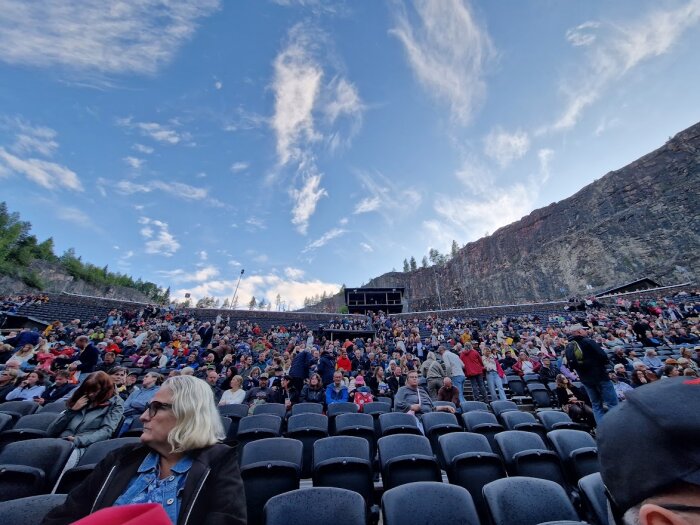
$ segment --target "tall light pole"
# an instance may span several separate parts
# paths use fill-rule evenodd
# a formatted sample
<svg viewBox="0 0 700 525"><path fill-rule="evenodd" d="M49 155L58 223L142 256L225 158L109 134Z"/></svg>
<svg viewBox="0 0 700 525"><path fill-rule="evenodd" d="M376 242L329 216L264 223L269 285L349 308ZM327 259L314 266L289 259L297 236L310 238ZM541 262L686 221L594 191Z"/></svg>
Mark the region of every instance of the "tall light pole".
<svg viewBox="0 0 700 525"><path fill-rule="evenodd" d="M232 299L230 308L233 309L235 302L238 290L242 276L244 273L244 269L241 269L237 283Z"/></svg>

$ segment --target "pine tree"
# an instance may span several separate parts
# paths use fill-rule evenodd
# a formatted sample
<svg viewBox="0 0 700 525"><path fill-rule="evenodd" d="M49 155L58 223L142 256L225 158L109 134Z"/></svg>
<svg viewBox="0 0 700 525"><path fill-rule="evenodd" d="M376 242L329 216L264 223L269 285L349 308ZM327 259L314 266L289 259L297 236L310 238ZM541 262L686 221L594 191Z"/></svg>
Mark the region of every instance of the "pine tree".
<svg viewBox="0 0 700 525"><path fill-rule="evenodd" d="M404 259L403 262L403 271L404 273L408 273L410 270L410 268L409 263L407 259Z"/></svg>
<svg viewBox="0 0 700 525"><path fill-rule="evenodd" d="M429 264L427 256L423 256L421 263L421 267L424 268L428 268Z"/></svg>
<svg viewBox="0 0 700 525"><path fill-rule="evenodd" d="M417 265L416 260L414 256L411 256L410 261L410 270L412 271L417 270Z"/></svg>
<svg viewBox="0 0 700 525"><path fill-rule="evenodd" d="M280 306L282 301L281 299L281 295L278 293L276 296L275 301L275 305L276 311L280 311Z"/></svg>
<svg viewBox="0 0 700 525"><path fill-rule="evenodd" d="M459 250L459 246L455 240L452 241L451 252L451 257L454 258L455 258Z"/></svg>
<svg viewBox="0 0 700 525"><path fill-rule="evenodd" d="M229 309L230 307L230 301L228 297L226 297L222 305L221 304L222 309Z"/></svg>
<svg viewBox="0 0 700 525"><path fill-rule="evenodd" d="M265 308L267 304L265 299L263 296L258 302L258 309L262 310Z"/></svg>
<svg viewBox="0 0 700 525"><path fill-rule="evenodd" d="M257 301L255 297L253 296L249 302L248 305L249 310L253 310L255 309L257 305Z"/></svg>

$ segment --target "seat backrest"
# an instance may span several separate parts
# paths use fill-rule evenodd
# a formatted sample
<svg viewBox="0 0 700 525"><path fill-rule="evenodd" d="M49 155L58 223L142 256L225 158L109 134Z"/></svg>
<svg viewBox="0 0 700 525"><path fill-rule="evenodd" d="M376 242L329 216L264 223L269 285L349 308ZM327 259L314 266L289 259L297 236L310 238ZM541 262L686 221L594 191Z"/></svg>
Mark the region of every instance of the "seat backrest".
<svg viewBox="0 0 700 525"><path fill-rule="evenodd" d="M12 425L13 417L8 414L4 413L0 413L0 432L9 429Z"/></svg>
<svg viewBox="0 0 700 525"><path fill-rule="evenodd" d="M495 439L502 456L506 462L511 462L513 457L516 453L528 450L545 450L547 449L541 437L532 432L513 430L507 430L499 433L495 435Z"/></svg>
<svg viewBox="0 0 700 525"><path fill-rule="evenodd" d="M537 423L537 422L533 414L528 412L514 411L509 411L501 414L501 418L508 429L513 429L517 424L526 423Z"/></svg>
<svg viewBox="0 0 700 525"><path fill-rule="evenodd" d="M262 403L264 404L257 405L254 410L254 415L262 415L269 414L279 416L280 418L284 418L286 414L286 408L284 404L278 403Z"/></svg>
<svg viewBox="0 0 700 525"><path fill-rule="evenodd" d="M61 400L57 400L57 401L43 405L38 411L40 413L58 413L63 412L66 408L65 402Z"/></svg>
<svg viewBox="0 0 700 525"><path fill-rule="evenodd" d="M14 412L23 415L33 414L37 409L39 405L31 401L8 401L0 404L0 412Z"/></svg>
<svg viewBox="0 0 700 525"><path fill-rule="evenodd" d="M445 462L449 464L458 455L469 452L475 452L492 453L491 447L486 437L482 435L468 432L454 432L445 434L439 437L439 442Z"/></svg>
<svg viewBox="0 0 700 525"><path fill-rule="evenodd" d="M360 437L350 436L332 436L334 437L323 438L314 442L313 459L315 465L332 458L353 457L363 459L370 461L370 450L368 441Z"/></svg>
<svg viewBox="0 0 700 525"><path fill-rule="evenodd" d="M572 421L568 414L564 412L552 410L544 410L537 413L537 416L543 424L550 431L556 423L566 422L564 423L571 423Z"/></svg>
<svg viewBox="0 0 700 525"><path fill-rule="evenodd" d="M547 436L562 460L567 460L572 452L577 449L597 446L594 438L586 432L579 430L563 429L548 431Z"/></svg>
<svg viewBox="0 0 700 525"><path fill-rule="evenodd" d="M43 495L21 498L0 503L0 514L4 523L8 525L20 524L29 525L33 525L41 523L46 514L54 508L64 503L66 496L65 494L43 494Z"/></svg>
<svg viewBox="0 0 700 525"><path fill-rule="evenodd" d="M566 520L579 521L577 513L563 488L558 484L552 481L541 479L515 476L496 480L484 486L483 493L494 525L538 525L547 521L560 520Z"/></svg>
<svg viewBox="0 0 700 525"><path fill-rule="evenodd" d="M488 412L488 406L486 403L479 401L465 401L461 403L462 412L465 413L475 411L484 411Z"/></svg>
<svg viewBox="0 0 700 525"><path fill-rule="evenodd" d="M382 413L386 413L391 411L391 404L377 401L375 402L366 403L363 408L363 413L368 414Z"/></svg>
<svg viewBox="0 0 700 525"><path fill-rule="evenodd" d="M242 418L248 416L249 406L242 404L231 404L227 405L223 405L218 407L219 411L221 415L226 416Z"/></svg>
<svg viewBox="0 0 700 525"><path fill-rule="evenodd" d="M43 470L45 474L46 486L54 484L66 463L72 451L72 444L68 441L62 439L42 438L33 440L8 443L0 452L0 464L9 464L29 466Z"/></svg>
<svg viewBox="0 0 700 525"><path fill-rule="evenodd" d="M241 467L255 463L270 461L282 461L297 465L300 471L302 466L303 444L299 441L294 439L284 438L266 438L246 443L243 448L240 463Z"/></svg>
<svg viewBox="0 0 700 525"><path fill-rule="evenodd" d="M344 413L357 413L359 409L355 403L345 402L339 402L330 404L327 409L327 413L328 417L332 417Z"/></svg>
<svg viewBox="0 0 700 525"><path fill-rule="evenodd" d="M264 429L273 432L279 433L281 429L282 420L279 416L268 414L263 414L259 415L255 415L243 417L239 422L238 433L240 433L255 429Z"/></svg>
<svg viewBox="0 0 700 525"><path fill-rule="evenodd" d="M514 402L510 401L505 401L500 400L491 402L491 407L495 414L499 415L504 412L514 410L518 410L517 406Z"/></svg>
<svg viewBox="0 0 700 525"><path fill-rule="evenodd" d="M595 522L601 525L610 525L608 515L608 502L605 487L600 473L598 472L582 477L578 482L578 487L588 508L595 518Z"/></svg>
<svg viewBox="0 0 700 525"><path fill-rule="evenodd" d="M377 443L378 447L381 466L383 468L388 461L398 456L411 455L420 455L433 456L430 442L426 437L410 434L396 434L394 435L386 436L379 439Z"/></svg>
<svg viewBox="0 0 700 525"><path fill-rule="evenodd" d="M483 423L494 424L499 424L497 419L495 415L489 412L483 411L472 411L474 412L469 412L462 415L463 419L468 430L479 424L485 424Z"/></svg>
<svg viewBox="0 0 700 525"><path fill-rule="evenodd" d="M422 481L402 485L386 491L382 498L383 525L402 525L410 523L436 523L470 525L479 525L480 521L472 498L467 490L459 486L436 482Z"/></svg>
<svg viewBox="0 0 700 525"><path fill-rule="evenodd" d="M431 412L423 415L422 418L422 422L426 435L434 426L445 425L452 425L459 426L459 424L456 416L448 412Z"/></svg>
<svg viewBox="0 0 700 525"><path fill-rule="evenodd" d="M40 413L36 414L32 414L23 416L18 419L13 428L17 430L22 429L46 430L51 423L58 417L58 414L46 413Z"/></svg>
<svg viewBox="0 0 700 525"><path fill-rule="evenodd" d="M523 379L525 382L529 382L534 381L539 382L540 378L538 374L524 374Z"/></svg>
<svg viewBox="0 0 700 525"><path fill-rule="evenodd" d="M306 525L310 523L332 523L336 525L365 525L367 521L366 516L366 508L363 496L353 491L332 487L315 487L290 491L270 498L264 507L264 524L269 525Z"/></svg>
<svg viewBox="0 0 700 525"><path fill-rule="evenodd" d="M391 412L379 415L379 421L382 432L389 427L396 426L417 427L417 424L415 416L409 414L398 412Z"/></svg>
<svg viewBox="0 0 700 525"><path fill-rule="evenodd" d="M340 432L347 428L359 427L369 429L374 431L374 420L371 415L362 413L345 413L337 415L335 423L336 432Z"/></svg>
<svg viewBox="0 0 700 525"><path fill-rule="evenodd" d="M309 413L316 414L323 414L323 405L320 403L315 403L305 402L303 403L299 403L292 406L291 413L292 416L297 415Z"/></svg>
<svg viewBox="0 0 700 525"><path fill-rule="evenodd" d="M393 398L389 397L379 396L377 398L377 402L382 402L386 403L390 405L390 407L393 407Z"/></svg>
<svg viewBox="0 0 700 525"><path fill-rule="evenodd" d="M87 447L80 459L78 465L81 466L99 463L109 453L126 445L135 445L140 443L140 439L137 437L126 437L122 438L117 438L94 443Z"/></svg>
<svg viewBox="0 0 700 525"><path fill-rule="evenodd" d="M303 413L290 416L287 423L287 431L290 433L307 430L313 430L317 431L328 432L328 418L322 414L316 413Z"/></svg>

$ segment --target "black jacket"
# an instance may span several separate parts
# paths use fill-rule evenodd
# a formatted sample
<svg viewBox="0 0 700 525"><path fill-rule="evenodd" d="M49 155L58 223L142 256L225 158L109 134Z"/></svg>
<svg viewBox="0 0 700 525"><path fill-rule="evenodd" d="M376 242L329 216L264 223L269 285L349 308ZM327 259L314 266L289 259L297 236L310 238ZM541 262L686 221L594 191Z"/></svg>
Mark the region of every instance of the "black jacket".
<svg viewBox="0 0 700 525"><path fill-rule="evenodd" d="M245 495L238 465L236 449L223 445L214 445L203 449L190 451L194 461L186 477L177 525L245 525L247 520ZM127 488L133 478L137 476L137 469L151 449L140 444L125 446L107 455L84 481L69 493L65 503L48 513L41 525L66 525L102 508L110 507Z"/></svg>
<svg viewBox="0 0 700 525"><path fill-rule="evenodd" d="M600 345L590 338L579 336L574 336L569 339L570 343L567 347L566 354L568 365L575 370L578 374L582 383L587 384L593 384L601 382L609 381L607 369L610 363L607 355ZM581 349L583 359L574 366L571 357L573 350L572 342L577 341Z"/></svg>

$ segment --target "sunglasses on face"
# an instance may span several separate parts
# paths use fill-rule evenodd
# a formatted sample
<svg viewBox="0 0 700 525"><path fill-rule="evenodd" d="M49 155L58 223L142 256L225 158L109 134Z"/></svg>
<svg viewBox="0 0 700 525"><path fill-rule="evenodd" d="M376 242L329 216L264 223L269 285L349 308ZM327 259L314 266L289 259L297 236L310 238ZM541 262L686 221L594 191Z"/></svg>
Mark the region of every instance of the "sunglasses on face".
<svg viewBox="0 0 700 525"><path fill-rule="evenodd" d="M164 403L156 401L151 401L145 405L145 411L148 411L149 418L154 418L158 412L158 411L163 410L172 409L172 404Z"/></svg>

